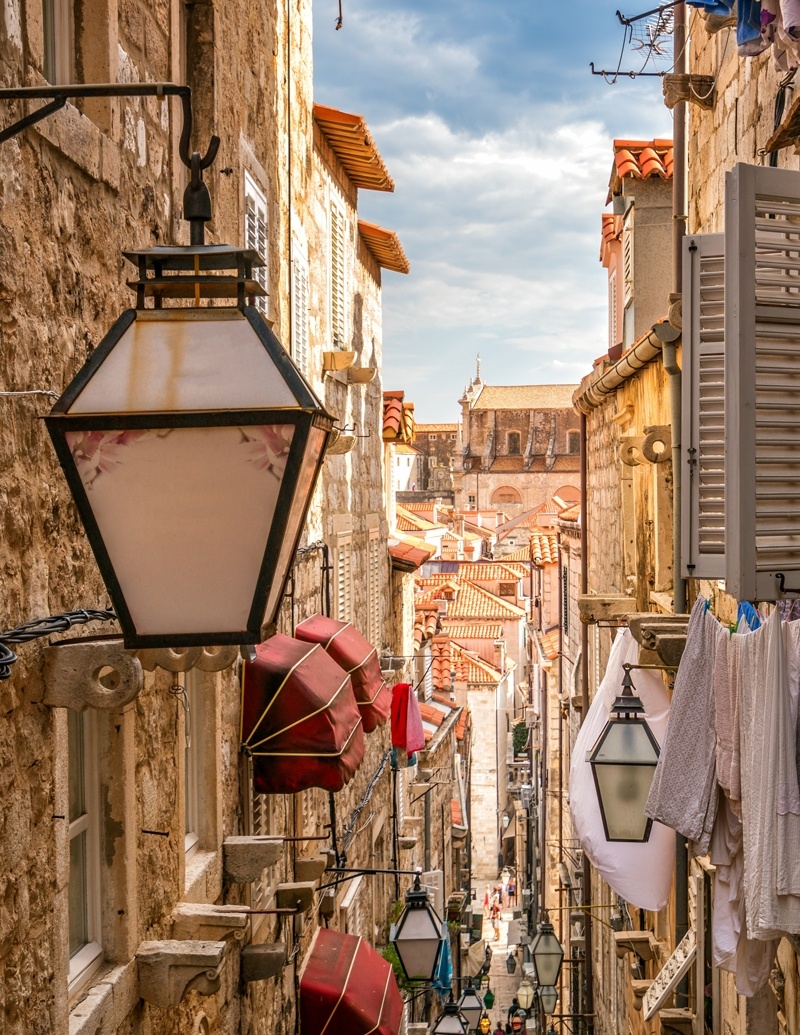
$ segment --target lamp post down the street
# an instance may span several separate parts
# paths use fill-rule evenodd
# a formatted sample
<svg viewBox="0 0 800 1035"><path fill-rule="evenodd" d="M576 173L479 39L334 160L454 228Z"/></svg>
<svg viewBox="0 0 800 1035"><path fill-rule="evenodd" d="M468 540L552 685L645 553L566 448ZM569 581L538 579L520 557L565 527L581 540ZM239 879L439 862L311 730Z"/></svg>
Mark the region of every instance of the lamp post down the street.
<svg viewBox="0 0 800 1035"><path fill-rule="evenodd" d="M632 664L625 664L621 693L613 703L609 719L588 757L595 783L606 839L613 842L647 842L653 821L643 813L660 753L658 744L644 716L645 708L640 698L635 694L631 676Z"/></svg>
<svg viewBox="0 0 800 1035"><path fill-rule="evenodd" d="M406 893L404 910L396 924L392 924L389 940L394 946L404 973L409 981L431 982L435 977L442 949L443 925L431 903L427 890L422 887L419 873L416 873L413 888Z"/></svg>

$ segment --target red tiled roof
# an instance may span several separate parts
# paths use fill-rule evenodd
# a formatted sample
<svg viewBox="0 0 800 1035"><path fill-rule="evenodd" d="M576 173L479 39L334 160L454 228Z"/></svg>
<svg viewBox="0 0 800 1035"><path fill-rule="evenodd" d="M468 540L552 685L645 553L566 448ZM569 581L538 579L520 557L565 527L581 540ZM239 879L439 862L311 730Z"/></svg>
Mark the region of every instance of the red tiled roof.
<svg viewBox="0 0 800 1035"><path fill-rule="evenodd" d="M555 629L543 634L539 634L539 642L544 656L550 660L554 660L558 656L559 644L559 630Z"/></svg>
<svg viewBox="0 0 800 1035"><path fill-rule="evenodd" d="M388 552L392 559L399 562L404 566L418 568L432 557L437 550L434 546L414 537L399 536L392 536L389 540Z"/></svg>
<svg viewBox="0 0 800 1035"><path fill-rule="evenodd" d="M418 651L423 641L432 638L436 633L438 622L438 609L434 609L424 610L417 608L415 614L415 618L413 635L415 647Z"/></svg>
<svg viewBox="0 0 800 1035"><path fill-rule="evenodd" d="M421 423L416 426L419 433L431 433L442 432L457 433L460 426L456 423L433 423L425 424Z"/></svg>
<svg viewBox="0 0 800 1035"><path fill-rule="evenodd" d="M525 566L517 564L507 564L503 558L493 562L480 561L476 562L464 562L459 564L458 575L474 581L497 581L504 582L515 581L528 575L528 570Z"/></svg>
<svg viewBox="0 0 800 1035"><path fill-rule="evenodd" d="M452 638L459 641L471 639L477 639L495 641L503 638L503 626L498 624L465 624L458 622L454 622L444 618L442 622L443 629Z"/></svg>
<svg viewBox="0 0 800 1035"><path fill-rule="evenodd" d="M671 180L673 172L673 141L664 139L655 139L650 141L624 140L619 139L614 141L614 162L612 167L607 204L611 199L612 195L621 192L621 180L626 177L644 179L657 177L663 180Z"/></svg>
<svg viewBox="0 0 800 1035"><path fill-rule="evenodd" d="M459 644L452 642L451 651L455 666L456 680L476 684L497 684L502 677L503 673L493 666L481 659L477 653L468 650Z"/></svg>
<svg viewBox="0 0 800 1035"><path fill-rule="evenodd" d="M465 581L460 586L459 591L454 601L449 601L447 611L448 617L461 619L472 618L482 620L499 619L510 620L526 615L524 609L502 599L471 582Z"/></svg>
<svg viewBox="0 0 800 1035"><path fill-rule="evenodd" d="M314 103L313 110L314 118L323 135L343 166L353 184L359 188L383 191L394 191L394 183L362 116Z"/></svg>
<svg viewBox="0 0 800 1035"><path fill-rule="evenodd" d="M455 826L463 826L463 817L460 802L455 798L451 798L451 814L452 824Z"/></svg>
<svg viewBox="0 0 800 1035"><path fill-rule="evenodd" d="M559 514L560 520L571 521L580 521L581 512L579 502L569 507Z"/></svg>
<svg viewBox="0 0 800 1035"><path fill-rule="evenodd" d="M524 457L519 456L513 457L498 457L492 462L490 470L494 472L522 472L524 469Z"/></svg>
<svg viewBox="0 0 800 1035"><path fill-rule="evenodd" d="M428 531L443 527L441 525L427 520L419 515L411 512L399 504L396 504L396 517L398 528L402 531Z"/></svg>
<svg viewBox="0 0 800 1035"><path fill-rule="evenodd" d="M404 402L404 391L384 391L383 396L383 427L382 436L385 441L400 441L408 445L412 445L414 433L414 403Z"/></svg>
<svg viewBox="0 0 800 1035"><path fill-rule="evenodd" d="M404 274L408 274L410 270L410 263L395 232L363 220L358 220L358 226L359 232L366 246L379 266L386 269Z"/></svg>

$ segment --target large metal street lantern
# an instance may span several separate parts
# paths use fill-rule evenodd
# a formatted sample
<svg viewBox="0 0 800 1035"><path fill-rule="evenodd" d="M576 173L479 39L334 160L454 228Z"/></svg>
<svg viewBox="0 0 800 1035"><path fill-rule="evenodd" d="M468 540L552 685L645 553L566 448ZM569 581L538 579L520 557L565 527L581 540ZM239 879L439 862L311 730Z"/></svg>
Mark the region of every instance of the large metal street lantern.
<svg viewBox="0 0 800 1035"><path fill-rule="evenodd" d="M559 996L557 988L551 985L547 985L538 987L537 992L544 1014L549 1016L555 1013Z"/></svg>
<svg viewBox="0 0 800 1035"><path fill-rule="evenodd" d="M516 996L521 1008L527 1012L529 1012L533 1004L535 996L535 990L526 977L517 990Z"/></svg>
<svg viewBox="0 0 800 1035"><path fill-rule="evenodd" d="M540 924L539 930L530 947L530 951L536 972L538 986L556 986L563 959L564 951L554 932L553 925L545 921Z"/></svg>
<svg viewBox="0 0 800 1035"><path fill-rule="evenodd" d="M647 842L653 821L643 814L659 755L659 746L644 716L645 708L640 698L635 695L630 673L631 665L626 663L621 692L612 705L610 718L589 755L589 759L595 783L607 841L634 842Z"/></svg>
<svg viewBox="0 0 800 1035"><path fill-rule="evenodd" d="M443 1010L433 1027L431 1035L466 1035L468 1030L467 1025L468 1023L460 1012L457 1004L452 999L444 1005Z"/></svg>
<svg viewBox="0 0 800 1035"><path fill-rule="evenodd" d="M431 904L427 890L421 887L420 878L417 874L413 888L407 892L404 911L390 932L390 941L394 946L406 977L410 981L434 981L442 947L442 922Z"/></svg>
<svg viewBox="0 0 800 1035"><path fill-rule="evenodd" d="M252 267L263 262L255 251L199 243L186 247L160 247L125 254L138 267L137 308L124 311L45 419L129 648L259 643L276 617L333 422L257 309L246 302L263 291L252 278ZM170 297L193 301L193 307L163 307ZM212 307L199 304L209 297L218 300Z"/></svg>
<svg viewBox="0 0 800 1035"><path fill-rule="evenodd" d="M479 994L470 981L462 992L457 1004L460 1012L464 1016L468 1023L470 1031L476 1029L484 1009L484 1003Z"/></svg>

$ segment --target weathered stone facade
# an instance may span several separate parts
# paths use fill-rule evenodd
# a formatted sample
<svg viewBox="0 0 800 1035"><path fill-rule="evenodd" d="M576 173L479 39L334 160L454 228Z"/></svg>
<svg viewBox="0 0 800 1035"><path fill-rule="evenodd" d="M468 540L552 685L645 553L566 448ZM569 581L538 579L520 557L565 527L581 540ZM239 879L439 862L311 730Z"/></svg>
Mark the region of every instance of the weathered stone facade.
<svg viewBox="0 0 800 1035"><path fill-rule="evenodd" d="M275 907L277 885L305 881L333 840L327 825L334 819L337 846L351 866L391 867L394 863L388 727L368 735L364 762L334 804L319 790L255 800L240 739L240 660L218 672L146 670L136 699L110 710L51 707L43 639L18 647L19 660L2 688L6 705L0 724L0 773L4 802L0 827L0 1029L9 1035L113 1035L131 1032L278 1033L296 1030L296 976L320 919L321 890L304 916L289 917L247 912ZM330 198L335 192L346 226L345 349L354 353L353 367L381 369L380 265L357 231L357 189L312 117L311 0L255 6L232 0L213 5L121 3L89 3L76 10L73 67L56 72L61 81L188 82L194 90L194 146L204 152L213 131L223 137L218 158L206 175L214 204L208 242L246 243L246 196L261 195L267 298L265 314L340 427L357 428L352 450L329 455L315 496L279 624L284 633L318 610L353 622L375 646L409 654L411 612L390 607L381 439L364 431L381 425L381 383L323 371L323 353L331 348L330 271ZM122 310L132 304L122 249L188 241L180 201L187 176L176 151L181 126L178 102L148 98L73 103L0 147L0 390L2 412L0 444L0 628L9 629L35 617L109 605L106 592L40 418ZM41 3L11 0L0 17L0 56L5 84L42 83L46 54ZM348 883L336 887L329 924L380 942L394 889L365 875L355 894ZM236 883L226 869L223 841L252 834L288 837L254 882ZM92 839L81 893L71 852L78 743L83 747L83 780ZM69 912L85 891L95 911L83 940L95 955L82 973ZM298 309L293 273L299 236L308 251L308 310ZM230 922L215 916L200 925L188 906L241 906ZM267 980L263 952L271 944L284 953ZM28 104L5 104L4 124L25 113ZM190 946L219 946L192 964ZM307 350L301 350L298 335L305 314L308 318ZM154 941L169 961L154 962L146 944Z"/></svg>

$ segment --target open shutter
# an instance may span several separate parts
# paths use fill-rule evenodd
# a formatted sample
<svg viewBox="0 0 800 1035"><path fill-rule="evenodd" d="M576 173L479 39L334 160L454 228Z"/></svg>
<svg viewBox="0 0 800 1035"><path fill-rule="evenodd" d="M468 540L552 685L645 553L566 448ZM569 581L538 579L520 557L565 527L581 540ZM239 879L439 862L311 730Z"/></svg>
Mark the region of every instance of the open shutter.
<svg viewBox="0 0 800 1035"><path fill-rule="evenodd" d="M800 298L800 174L793 171L738 164L726 178L726 280L726 471L728 520L727 589L740 600L776 601L786 591L800 588Z"/></svg>
<svg viewBox="0 0 800 1035"><path fill-rule="evenodd" d="M330 235L331 287L331 327L332 343L336 348L344 349L346 337L346 317L345 312L346 294L345 290L346 278L346 218L342 207L332 199L330 213Z"/></svg>
<svg viewBox="0 0 800 1035"><path fill-rule="evenodd" d="M309 272L307 253L304 243L295 236L292 243L292 353L295 363L306 376L310 374L309 365Z"/></svg>
<svg viewBox="0 0 800 1035"><path fill-rule="evenodd" d="M245 191L245 247L257 250L265 261L268 262L268 231L266 198L246 172L244 183ZM268 265L253 267L253 277L266 291L268 287ZM268 312L268 296L257 296L255 305L265 316Z"/></svg>
<svg viewBox="0 0 800 1035"><path fill-rule="evenodd" d="M683 345L682 454L683 460L681 494L682 548L681 569L687 577L720 579L725 577L725 511L724 234L687 236L684 241L683 278Z"/></svg>

